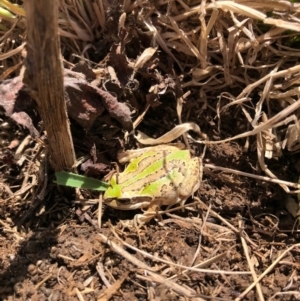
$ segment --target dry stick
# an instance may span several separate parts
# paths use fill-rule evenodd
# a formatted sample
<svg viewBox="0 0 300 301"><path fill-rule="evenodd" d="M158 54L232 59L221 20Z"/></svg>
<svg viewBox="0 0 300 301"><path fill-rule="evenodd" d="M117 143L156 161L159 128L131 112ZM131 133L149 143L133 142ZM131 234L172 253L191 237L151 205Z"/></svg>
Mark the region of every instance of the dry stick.
<svg viewBox="0 0 300 301"><path fill-rule="evenodd" d="M296 298L292 300L299 300L300 293L298 292L300 291L288 291L286 292L278 292L276 293L267 300L270 301L277 297L277 296L286 295L295 295L294 297Z"/></svg>
<svg viewBox="0 0 300 301"><path fill-rule="evenodd" d="M32 139L30 135L29 135L25 137L18 147L16 151L14 156L17 161L21 156L21 155L26 147L30 144L31 140Z"/></svg>
<svg viewBox="0 0 300 301"><path fill-rule="evenodd" d="M153 268L147 265L126 251L120 246L116 244L110 240L104 235L99 233L100 238L102 242L107 244L112 250L122 256L129 261L138 267L148 271L146 272L151 275L154 279L160 283L164 283L167 286L171 288L182 295L187 295L191 297L195 297L195 293L192 291L188 290L180 285L174 282L172 282L163 277L151 272ZM135 275L139 278L142 276ZM148 280L150 279L145 279Z"/></svg>
<svg viewBox="0 0 300 301"><path fill-rule="evenodd" d="M25 43L24 43L18 47L11 50L0 55L0 59L1 61L6 59L10 57L15 55L23 50L25 46Z"/></svg>
<svg viewBox="0 0 300 301"><path fill-rule="evenodd" d="M101 229L102 223L102 213L103 197L103 193L101 193L99 194L98 205L98 215L97 219L99 231Z"/></svg>
<svg viewBox="0 0 300 301"><path fill-rule="evenodd" d="M3 72L0 76L0 81L4 80L5 79L9 78L12 73L17 72L15 71L22 67L23 63L21 61L19 62L14 65L10 67L5 68L5 72L4 70Z"/></svg>
<svg viewBox="0 0 300 301"><path fill-rule="evenodd" d="M215 2L206 4L206 10L219 9L225 10L229 10L242 15L245 15L251 18L264 20L266 16L266 15L261 12L250 7L251 6L242 5L238 3L234 3L231 1L217 1L219 2L213 1ZM195 14L199 13L199 12L201 8L201 4L191 8L189 11L187 11L180 15L174 16L174 20L178 22L186 19ZM273 6L274 8L274 3Z"/></svg>
<svg viewBox="0 0 300 301"><path fill-rule="evenodd" d="M0 38L0 44L3 45L2 43L5 41L7 41L8 42L10 38L11 38L13 34L14 36L14 30L17 25L20 21L20 19L19 18L15 19L14 23L10 25L10 28L5 31L5 33L4 34L2 30L2 36ZM1 54L0 56L0 60L2 60L2 55L6 55L7 53L8 52ZM26 43L23 43L23 47L25 44Z"/></svg>
<svg viewBox="0 0 300 301"><path fill-rule="evenodd" d="M199 143L211 145L212 144L218 144L223 143L242 138L248 137L269 129L275 124L296 110L300 107L300 99L298 99L298 100L286 108L281 111L273 117L269 119L266 123L261 124L253 129L252 131L245 132L236 136L222 140L216 141L202 141ZM296 66L299 70L296 71L300 71L300 64L299 66ZM289 68L291 69L286 69L289 70L294 68ZM239 94L242 95L243 93ZM288 74L288 72L285 73ZM278 72L279 73L282 71ZM239 96L242 97L244 96Z"/></svg>
<svg viewBox="0 0 300 301"><path fill-rule="evenodd" d="M100 296L97 297L97 301L106 301L110 300L113 295L118 291L123 283L128 277L129 271L125 271L121 277L117 280L110 286L102 291L100 295Z"/></svg>
<svg viewBox="0 0 300 301"><path fill-rule="evenodd" d="M259 164L260 167L262 171L270 177L270 178L277 179L276 175L269 169L265 163L265 159L267 147L267 144L264 148L262 140L263 139L262 134L263 133L260 133L256 135L257 141L257 156ZM291 193L291 190L282 182L278 184L283 188L286 193ZM265 157L262 152L265 147ZM299 190L297 191L293 191L292 193L295 193L299 192Z"/></svg>
<svg viewBox="0 0 300 301"><path fill-rule="evenodd" d="M138 278L143 279L147 281L154 281L158 283L163 284L172 289L178 293L182 295L196 298L192 300L204 300L199 297L193 290L188 289L157 274L150 271L154 271L154 269L148 266L126 251L120 246L116 244L110 240L104 235L99 233L101 241L109 245L111 249L128 260L132 263L138 267L147 270L146 274L148 274L153 278L151 279L138 275L135 276ZM185 269L185 267L171 262L166 261L142 251L127 244L120 240L120 238L115 234L121 242L122 244L135 250L136 251L141 253L146 256L168 264L180 267ZM217 271L213 272L220 273L224 272L227 274L249 274L249 272L237 272ZM189 271L190 270L202 272L207 272L211 273L211 270L197 269L186 267ZM221 254L215 257L219 259L226 254ZM221 298L217 300L222 300ZM195 297L198 296L198 299Z"/></svg>
<svg viewBox="0 0 300 301"><path fill-rule="evenodd" d="M148 270L152 270L154 269L150 267L126 251L120 246L108 239L105 235L98 233L99 236L101 241L109 246L112 250L120 255L138 267L144 269Z"/></svg>
<svg viewBox="0 0 300 301"><path fill-rule="evenodd" d="M98 274L103 282L104 284L107 288L111 286L111 285L107 279L105 275L103 263L99 261L96 266L96 271L97 269Z"/></svg>
<svg viewBox="0 0 300 301"><path fill-rule="evenodd" d="M215 270L201 269L182 265L162 259L158 257L152 255L133 246L121 240L118 235L115 233L114 234L120 241L123 245L147 257L160 262L173 266L192 271L203 273L217 274L236 275L236 274L247 275L251 273L248 271L244 272L240 272L220 270ZM98 234L103 242L109 245L111 249L119 254L128 260L132 263L141 268L152 271L154 270L130 254L121 247L114 243L105 236L104 235L99 233L100 234Z"/></svg>
<svg viewBox="0 0 300 301"><path fill-rule="evenodd" d="M239 235L240 233L240 231L232 225L226 220L217 213L211 209L210 214L213 216L217 218L229 228L236 234ZM245 238L253 247L258 248L258 247L248 236ZM202 201L199 199L198 199L202 206L207 210L208 210L208 206Z"/></svg>
<svg viewBox="0 0 300 301"><path fill-rule="evenodd" d="M245 255L246 259L252 275L254 281L257 281L257 275L255 271L249 255L248 247L245 239L242 234L240 237ZM264 301L266 299L264 299L260 284L259 285L259 281L256 285L257 294L260 301ZM242 222L240 219L239 224L240 228L242 228Z"/></svg>
<svg viewBox="0 0 300 301"><path fill-rule="evenodd" d="M176 109L179 122L179 124L182 124L182 110L184 101L184 97L178 97L176 103L177 103L176 105ZM185 132L182 136L185 144L190 150L190 147L189 142L187 138L187 134Z"/></svg>
<svg viewBox="0 0 300 301"><path fill-rule="evenodd" d="M211 204L210 202L208 209L204 218L202 226L200 232L198 243L197 249L193 257L191 265L193 265L196 259L199 254L201 248L202 238L202 234L204 230L204 229L206 226L207 219L208 219L211 208Z"/></svg>
<svg viewBox="0 0 300 301"><path fill-rule="evenodd" d="M42 119L48 136L50 161L56 171L60 171L64 169L71 169L75 161L75 155L66 108L66 103L64 97L64 81L59 39L58 31L58 0L26 0L24 4L26 12L27 36L27 55L25 63L26 69L23 81L31 90L31 94L37 102L40 114Z"/></svg>
<svg viewBox="0 0 300 301"><path fill-rule="evenodd" d="M258 278L258 279L253 282L244 292L239 295L240 296L233 301L239 301L243 299L254 287L257 283L273 269L286 254L292 250L297 247L300 247L300 243L299 243L292 246L286 250L270 265Z"/></svg>
<svg viewBox="0 0 300 301"><path fill-rule="evenodd" d="M147 112L150 107L150 105L151 104L147 103L144 110L133 123L133 129L137 129L136 128L142 121Z"/></svg>
<svg viewBox="0 0 300 301"><path fill-rule="evenodd" d="M46 280L48 280L52 277L54 276L50 273L38 283L35 285L34 289L37 291L41 286L42 285L48 281Z"/></svg>
<svg viewBox="0 0 300 301"><path fill-rule="evenodd" d="M287 29L279 28L275 28L257 37L256 38L257 42L260 44L262 44L266 42L266 41L270 41L273 37L280 36L280 34L286 30ZM241 43L238 44L238 46L237 51L241 52L245 51L251 47L252 47L253 44L252 41L248 40L248 41Z"/></svg>
<svg viewBox="0 0 300 301"><path fill-rule="evenodd" d="M211 164L204 164L205 169L206 168L223 171L227 173L232 173L238 175L254 178L255 179L278 184L281 184L292 187L296 189L300 189L300 184L289 182L277 179L271 178L264 176L254 175L249 173L238 171L233 169L216 166L215 166ZM294 192L289 192L292 193L297 193L300 191L292 191Z"/></svg>
<svg viewBox="0 0 300 301"><path fill-rule="evenodd" d="M249 95L253 89L257 87L266 81L270 78L276 79L277 78L282 77L296 73L300 71L300 65L296 65L296 66L283 70L277 72L272 74L268 74L262 78L250 85L245 88L236 98L237 99L242 98L240 97L245 97L245 95ZM283 109L282 113L284 111ZM273 119L275 117L274 115Z"/></svg>
<svg viewBox="0 0 300 301"><path fill-rule="evenodd" d="M206 301L198 295L193 289L189 288L187 288L174 282L169 280L162 276L152 272L148 271L145 273L150 275L150 277L148 277L137 275L135 276L138 278L146 281L159 283L164 285L170 288L179 294L186 297L196 301Z"/></svg>
<svg viewBox="0 0 300 301"><path fill-rule="evenodd" d="M214 263L218 262L229 256L228 252L227 251L220 254L215 256L216 257L209 258L209 259L202 262L193 266L196 268L204 268L209 266L213 264ZM190 271L186 270L183 270L183 271L168 278L170 280L178 277L181 275L187 274Z"/></svg>
<svg viewBox="0 0 300 301"><path fill-rule="evenodd" d="M79 301L85 301L85 300L82 295L81 293L77 287L75 287L74 292L75 292L77 297L78 297Z"/></svg>
<svg viewBox="0 0 300 301"><path fill-rule="evenodd" d="M180 63L172 53L167 46L164 40L161 36L160 34L150 20L143 20L145 25L147 26L150 32L152 32L153 36L153 38L158 45L161 46L162 49L175 60L181 70L183 70L183 68Z"/></svg>

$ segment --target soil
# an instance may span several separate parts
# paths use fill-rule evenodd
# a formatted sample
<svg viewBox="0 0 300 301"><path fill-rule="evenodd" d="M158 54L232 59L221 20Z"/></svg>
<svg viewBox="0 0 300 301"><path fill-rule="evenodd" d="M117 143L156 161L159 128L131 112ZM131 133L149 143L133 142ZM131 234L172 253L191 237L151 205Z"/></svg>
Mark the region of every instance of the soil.
<svg viewBox="0 0 300 301"><path fill-rule="evenodd" d="M239 274L239 272L249 272L249 266L245 257L245 248L242 243L242 238L246 240L246 248L252 264L258 276L263 273L282 252L299 240L299 231L292 232L295 221L284 207L285 194L278 185L247 178L212 172L206 169L199 192L187 202L188 206L184 211L180 210L158 216L148 224L139 229L132 226L126 221L132 220L137 211L117 211L103 205L102 225L100 230L97 223L98 213L98 205L86 205L74 204L61 189L52 184L53 172L49 172L47 193L44 199L37 197L28 200L24 194L20 197L14 195L10 197L3 185L0 211L1 223L0 249L1 253L1 285L0 292L1 300L79 300L106 300L111 296L111 300L180 300L188 291L191 300L205 299L208 295L213 300L235 300L253 281L251 274ZM286 290L297 291L299 287L296 270L299 269L299 252L291 250L281 260L260 282L262 293L266 299ZM253 173L256 165L255 153L249 151L245 153L237 142L207 147L204 163L211 163ZM12 188L24 180L23 168L15 162L14 151L7 147L3 147L1 156L2 164L2 183ZM101 234L117 244L132 256L151 267L156 274L175 283L187 291L183 292L161 280L155 280L151 274L129 260L111 247L109 242L104 240ZM2 133L7 145L17 137L20 141L25 138L26 131L18 129L9 119L3 117L7 123L6 136ZM287 171L292 169L288 160L270 160L268 167L288 177ZM298 300L293 294L280 294L272 300ZM187 271L177 265L194 266L199 265L205 272ZM242 300L257 300L256 292L253 288ZM36 143L32 140L27 149L30 155ZM165 262L161 262L148 256L154 256ZM28 168L29 161L23 165ZM147 256L140 252L148 252ZM224 223L220 216L228 223ZM229 223L236 231L231 229Z"/></svg>
<svg viewBox="0 0 300 301"><path fill-rule="evenodd" d="M214 170L204 166L212 164L260 176L266 176L258 162L256 136L225 143L207 145L207 149L189 139L192 156L203 156L204 175L199 190L186 201L184 210L175 206L168 210L163 206L150 222L138 229L133 222L136 214L142 214L141 210L125 211L112 209L99 201L99 193L56 186L50 159L45 152L47 141L36 108L27 95L13 103L19 112L26 111L33 122L18 124L1 112L0 140L0 300L13 301L122 300L300 300L299 264L300 260L297 212L294 216L285 207L290 196L278 184ZM202 93L202 86L182 86L186 82L191 81L190 69L182 71L161 48L138 72L132 66L144 49L151 46L151 39L141 30L135 32L135 26L130 27L133 32L126 41L122 28L118 33L118 21L110 22L110 31L98 53L87 47L87 53L102 70L104 79L97 88L90 83L96 78L90 66L86 67L91 79L64 78L69 80L68 108L77 158L85 157L85 164L78 165L78 173L101 179L116 168L116 154L119 149L132 149L140 147L130 131L131 120L141 119L137 129L152 137L159 137L180 123L176 109L178 99L186 93L181 118L184 122L196 122L211 141L221 140L247 131L248 122L241 107L231 105L218 116L217 108L223 105L217 98L225 92L223 84L217 82L223 69L219 66L211 78L215 84ZM283 150L277 156L274 149L273 159L265 159L266 166L280 179L298 183L299 171L297 167L299 154ZM228 94L237 95L245 88L242 81L232 88L226 80ZM253 113L259 93L265 88L260 85L251 95L251 109ZM223 55L213 47L211 64L220 64ZM66 42L65 60L75 62L71 55L77 44L69 49ZM188 67L197 60L177 54ZM116 103L128 104L119 107L118 115L112 109ZM129 43L121 47L114 41L118 38ZM281 110L270 102L267 109ZM41 134L38 139L32 139L32 132ZM254 77L254 73L247 77L247 82ZM296 196L292 194L293 202L297 204ZM233 72L240 72L238 68L232 67ZM149 103L150 109L142 116ZM250 287L259 278L258 285ZM105 92L99 89L105 85Z"/></svg>

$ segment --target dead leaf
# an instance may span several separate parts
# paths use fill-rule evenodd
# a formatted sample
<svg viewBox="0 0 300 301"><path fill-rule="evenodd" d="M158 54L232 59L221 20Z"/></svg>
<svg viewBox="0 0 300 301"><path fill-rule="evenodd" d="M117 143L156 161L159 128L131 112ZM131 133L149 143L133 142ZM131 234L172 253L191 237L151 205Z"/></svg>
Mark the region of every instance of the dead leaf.
<svg viewBox="0 0 300 301"><path fill-rule="evenodd" d="M137 70L144 66L145 63L153 56L157 49L158 48L154 48L150 47L146 49L145 49L142 54L137 60L134 66L134 69Z"/></svg>
<svg viewBox="0 0 300 301"><path fill-rule="evenodd" d="M88 118L95 120L103 111L103 106L108 111L109 115L120 123L123 127L123 129L130 131L132 128L131 112L126 104L118 102L117 98L112 95L108 92L101 89L89 83L84 79L80 78L66 77L65 80L65 86L67 87L67 91L72 91L72 96L68 98L73 102L72 97L76 98L77 98L77 104L80 105L80 108L75 108L73 104L68 105L69 109L68 110L69 114L79 122L88 126L92 126L92 122ZM89 109L87 111L83 110L85 108ZM78 92L83 91L82 94ZM70 112L70 107L72 108Z"/></svg>
<svg viewBox="0 0 300 301"><path fill-rule="evenodd" d="M147 135L140 131L139 130L136 136L135 134L135 139L140 143L144 145L155 145L169 143L188 131L191 130L195 132L200 136L202 136L201 130L200 129L198 125L192 122L188 123L186 123L178 125L168 132L162 136L155 139L152 138L147 136Z"/></svg>
<svg viewBox="0 0 300 301"><path fill-rule="evenodd" d="M111 47L110 53L108 59L107 65L113 67L116 73L118 79L120 83L123 87L125 87L128 81L132 76L134 72L133 68L129 65L129 61L124 53L121 52L121 46L116 44Z"/></svg>
<svg viewBox="0 0 300 301"><path fill-rule="evenodd" d="M107 174L110 170L110 166L106 164L102 163L93 163L91 159L88 159L88 160L81 164L81 170L84 171L86 176L91 177L95 177L100 175Z"/></svg>

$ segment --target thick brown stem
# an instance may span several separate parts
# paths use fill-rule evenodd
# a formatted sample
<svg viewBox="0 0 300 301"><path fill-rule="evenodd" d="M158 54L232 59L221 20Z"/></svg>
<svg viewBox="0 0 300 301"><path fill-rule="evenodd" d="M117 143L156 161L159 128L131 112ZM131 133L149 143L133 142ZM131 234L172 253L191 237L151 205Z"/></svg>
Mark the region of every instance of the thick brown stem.
<svg viewBox="0 0 300 301"><path fill-rule="evenodd" d="M56 171L60 171L64 169L70 169L73 165L75 161L75 154L68 120L64 95L63 72L58 31L58 0L25 0L25 4L27 28L27 55L25 63L26 69L24 77L24 82L32 91L38 104L40 114L48 137L50 160L53 167Z"/></svg>

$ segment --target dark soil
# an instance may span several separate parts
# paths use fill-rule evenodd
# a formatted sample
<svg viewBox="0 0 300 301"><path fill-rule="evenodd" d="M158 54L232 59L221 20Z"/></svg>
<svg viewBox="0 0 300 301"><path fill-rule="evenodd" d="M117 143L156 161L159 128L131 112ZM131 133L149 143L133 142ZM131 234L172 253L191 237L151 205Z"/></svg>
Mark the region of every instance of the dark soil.
<svg viewBox="0 0 300 301"><path fill-rule="evenodd" d="M159 217L140 229L126 226L125 219L133 219L135 212L118 212L104 206L101 230L97 225L97 205L82 206L71 202L62 191L51 184L53 175L50 171L47 195L44 199L35 198L27 199L26 195L9 197L4 185L8 185L13 189L25 176L22 172L30 162L24 163L23 168L18 166L14 158L14 151L5 146L15 138L24 139L24 132L5 119L8 124L1 155L2 165L1 235L0 239L1 253L1 282L0 292L1 300L78 300L80 295L85 300L106 300L100 297L107 289L103 276L111 286L124 275L128 275L122 282L120 288L113 289L111 300L142 300L158 298L162 300L181 300L180 293L163 284L145 280L148 274L114 251L100 239L99 232L122 246L122 241L161 259L185 266L195 265L221 254L225 254L221 259L203 266L207 270L218 270L235 272L249 270L240 238L242 236L247 238L248 250L258 276L287 248L299 240L299 233L291 233L295 221L286 211L284 207L285 193L275 184L262 183L253 179L209 172L204 174L202 185L197 196L201 201L189 207L183 212L181 210ZM182 273L182 269L149 259L138 252L124 246L125 250L154 269L157 273L165 277L177 275L173 280L181 286L190 288L200 296L213 296L213 301L219 297L223 300L233 300L253 282L252 275L241 275L190 271ZM261 282L262 292L266 299L286 289L294 291L299 289L299 282L295 280L299 259L299 252L288 252L285 257ZM208 147L204 161L249 172L256 166L255 153L243 152L238 143L227 144ZM281 173L285 170L290 170L287 160L273 161L269 162L268 167ZM241 232L234 233L214 215L207 212L216 212ZM243 300L256 300L256 293L253 289ZM297 300L289 295L280 295L274 300ZM199 245L200 249L193 264L193 258ZM34 147L35 143L31 142L26 150Z"/></svg>
<svg viewBox="0 0 300 301"><path fill-rule="evenodd" d="M18 124L1 112L0 138L0 300L14 301L123 300L236 300L255 280L250 271L250 265L258 277L266 271L276 259L280 259L259 282L264 300L300 300L300 284L299 279L300 263L298 222L286 209L285 204L289 195L277 184L220 172L205 168L200 190L187 201L185 210L178 209L167 213L160 213L149 223L138 229L131 224L137 211L121 211L98 205L99 194L89 191L77 191L56 185L54 172L44 151L47 147L47 140L34 103L24 91L11 100L19 112L27 112L30 122ZM95 61L80 69L72 54L73 46L68 49L68 38L62 38L65 47L64 59L76 64L72 71L86 74L85 80L65 75L69 117L77 158L86 157L84 164L78 166L78 173L101 179L115 168L116 154L119 149L134 149L140 147L131 133L132 122L141 116L149 103L149 108L137 128L152 137L159 137L180 123L176 109L178 99L189 92L184 101L181 117L183 122L196 122L211 141L221 140L248 131L248 122L239 106L231 106L221 113L219 122L216 107L224 105L218 98L222 93L237 95L245 88L242 81L225 81L220 66L223 58L214 43L221 38L216 36L211 49L212 58L208 65L219 65L212 77L215 83L202 94L202 86L183 86L191 80L191 65L199 66L196 58L174 51L175 56L182 60L186 70L181 70L161 48L137 71L132 67L141 53L153 43L145 28L136 31L137 24L118 32L118 22L121 12L116 11L117 17L108 18L110 26L98 45L88 48L87 55ZM242 140L207 146L203 162L258 175L266 175L258 165L256 135ZM282 155L265 161L269 169L282 180L298 182L299 173L296 166L299 155L284 150ZM254 112L257 100L264 87L260 85L251 95L250 113ZM254 78L257 73L230 65L237 78L248 71L247 80ZM204 151L203 145L190 142L192 156L201 156ZM255 287L240 300L261 300ZM281 109L270 101L267 105L277 112ZM98 217L102 208L102 225L99 229ZM40 133L38 140L31 137L31 133ZM0 94L2 98L8 95L9 89ZM266 53L258 64L264 64ZM99 68L97 78L92 70ZM118 103L118 112L113 111Z"/></svg>

